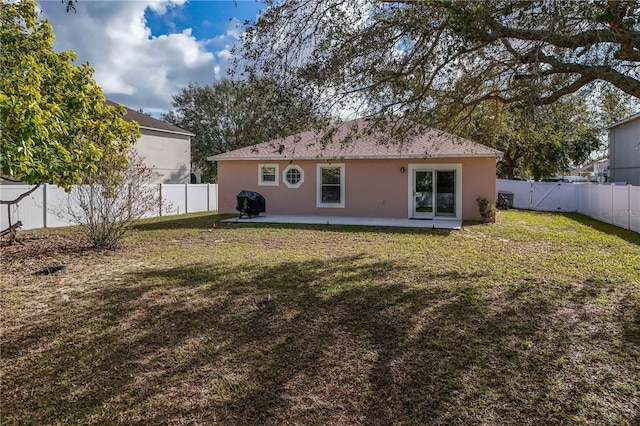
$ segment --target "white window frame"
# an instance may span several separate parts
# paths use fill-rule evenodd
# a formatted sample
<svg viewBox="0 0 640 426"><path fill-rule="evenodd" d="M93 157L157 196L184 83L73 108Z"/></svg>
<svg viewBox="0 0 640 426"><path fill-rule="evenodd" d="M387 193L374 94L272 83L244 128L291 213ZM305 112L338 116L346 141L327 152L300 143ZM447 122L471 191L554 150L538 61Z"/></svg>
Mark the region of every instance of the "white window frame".
<svg viewBox="0 0 640 426"><path fill-rule="evenodd" d="M317 166L316 189L317 198L316 208L345 208L345 163L319 163ZM322 203L322 168L336 168L340 169L340 203Z"/></svg>
<svg viewBox="0 0 640 426"><path fill-rule="evenodd" d="M279 186L279 165L275 163L262 163L258 165L258 186ZM263 181L263 175L262 170L267 167L274 168L275 170L275 181Z"/></svg>
<svg viewBox="0 0 640 426"><path fill-rule="evenodd" d="M304 180L304 172L303 168L298 165L288 165L284 170L282 174L282 180L287 187L290 188L294 189L298 188L303 184ZM299 182L294 184L289 182L287 178L287 172L293 169L297 169L300 173L300 178Z"/></svg>

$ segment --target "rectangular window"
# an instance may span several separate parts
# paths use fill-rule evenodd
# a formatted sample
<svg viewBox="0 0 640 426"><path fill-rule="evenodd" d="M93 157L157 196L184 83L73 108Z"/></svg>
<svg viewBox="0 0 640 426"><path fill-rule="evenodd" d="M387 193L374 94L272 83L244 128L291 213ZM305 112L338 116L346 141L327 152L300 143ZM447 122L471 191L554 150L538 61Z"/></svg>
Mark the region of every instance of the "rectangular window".
<svg viewBox="0 0 640 426"><path fill-rule="evenodd" d="M278 186L279 182L278 175L279 177L279 168L278 164L258 164L258 186Z"/></svg>
<svg viewBox="0 0 640 426"><path fill-rule="evenodd" d="M334 164L328 165L322 164L318 164L317 169L317 207L327 207L344 208L345 202L345 191L344 164Z"/></svg>

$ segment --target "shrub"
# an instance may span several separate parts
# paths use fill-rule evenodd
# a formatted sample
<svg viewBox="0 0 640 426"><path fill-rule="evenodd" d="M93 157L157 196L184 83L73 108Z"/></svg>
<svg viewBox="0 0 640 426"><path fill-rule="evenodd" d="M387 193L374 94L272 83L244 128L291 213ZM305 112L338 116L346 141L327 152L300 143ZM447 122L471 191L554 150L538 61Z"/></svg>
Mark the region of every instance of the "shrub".
<svg viewBox="0 0 640 426"><path fill-rule="evenodd" d="M496 214L496 207L492 204L484 197L479 197L475 200L477 201L479 210L481 217L482 222L485 223L494 222Z"/></svg>
<svg viewBox="0 0 640 426"><path fill-rule="evenodd" d="M80 185L74 188L69 197L63 213L71 223L79 225L84 235L96 248L115 249L119 247L125 234L135 221L162 208L157 186L150 184L156 177L156 173L144 165L141 158L133 153L127 167L123 170L117 173L117 178L113 180L113 174L97 175L89 176L87 184Z"/></svg>

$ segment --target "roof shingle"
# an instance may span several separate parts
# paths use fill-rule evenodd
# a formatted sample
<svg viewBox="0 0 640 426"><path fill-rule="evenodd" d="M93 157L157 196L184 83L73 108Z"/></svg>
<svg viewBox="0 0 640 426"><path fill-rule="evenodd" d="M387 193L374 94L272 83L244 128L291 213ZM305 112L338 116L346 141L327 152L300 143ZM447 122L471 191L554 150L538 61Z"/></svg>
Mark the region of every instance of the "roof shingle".
<svg viewBox="0 0 640 426"><path fill-rule="evenodd" d="M123 105L126 109L126 113L123 118L128 122L134 121L138 122L141 128L143 128L161 131L179 134L191 136L195 136L194 134L186 130L172 124L156 119L145 114L131 109ZM106 104L110 106L117 106L122 105L106 99Z"/></svg>
<svg viewBox="0 0 640 426"><path fill-rule="evenodd" d="M332 129L335 133L331 143L323 144L322 140L326 133L322 132L308 131L284 138L246 147L209 157L212 161L229 160L283 160L294 159L298 160L321 159L378 159L401 158L440 158L463 157L499 157L503 154L497 150L445 132L434 129L429 129L403 143L381 143L379 135L367 119L359 119L339 124Z"/></svg>

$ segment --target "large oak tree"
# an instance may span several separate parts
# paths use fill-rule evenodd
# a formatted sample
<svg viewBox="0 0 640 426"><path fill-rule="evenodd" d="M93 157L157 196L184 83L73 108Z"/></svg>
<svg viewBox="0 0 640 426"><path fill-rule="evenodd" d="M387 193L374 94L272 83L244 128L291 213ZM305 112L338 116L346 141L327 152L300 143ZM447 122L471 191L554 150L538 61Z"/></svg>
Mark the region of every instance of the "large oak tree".
<svg viewBox="0 0 640 426"><path fill-rule="evenodd" d="M629 95L640 99L640 0L569 1L545 0L534 1L492 0L447 1L313 0L287 0L279 2L267 2L270 6L248 30L244 39L243 60L250 64L249 72L268 75L318 100L331 103L331 108L359 105L358 113L379 116L403 116L432 124L435 117L442 118L441 127L452 127L452 117L466 116L481 102L494 101L533 109L541 105L548 105L595 82L603 82Z"/></svg>

